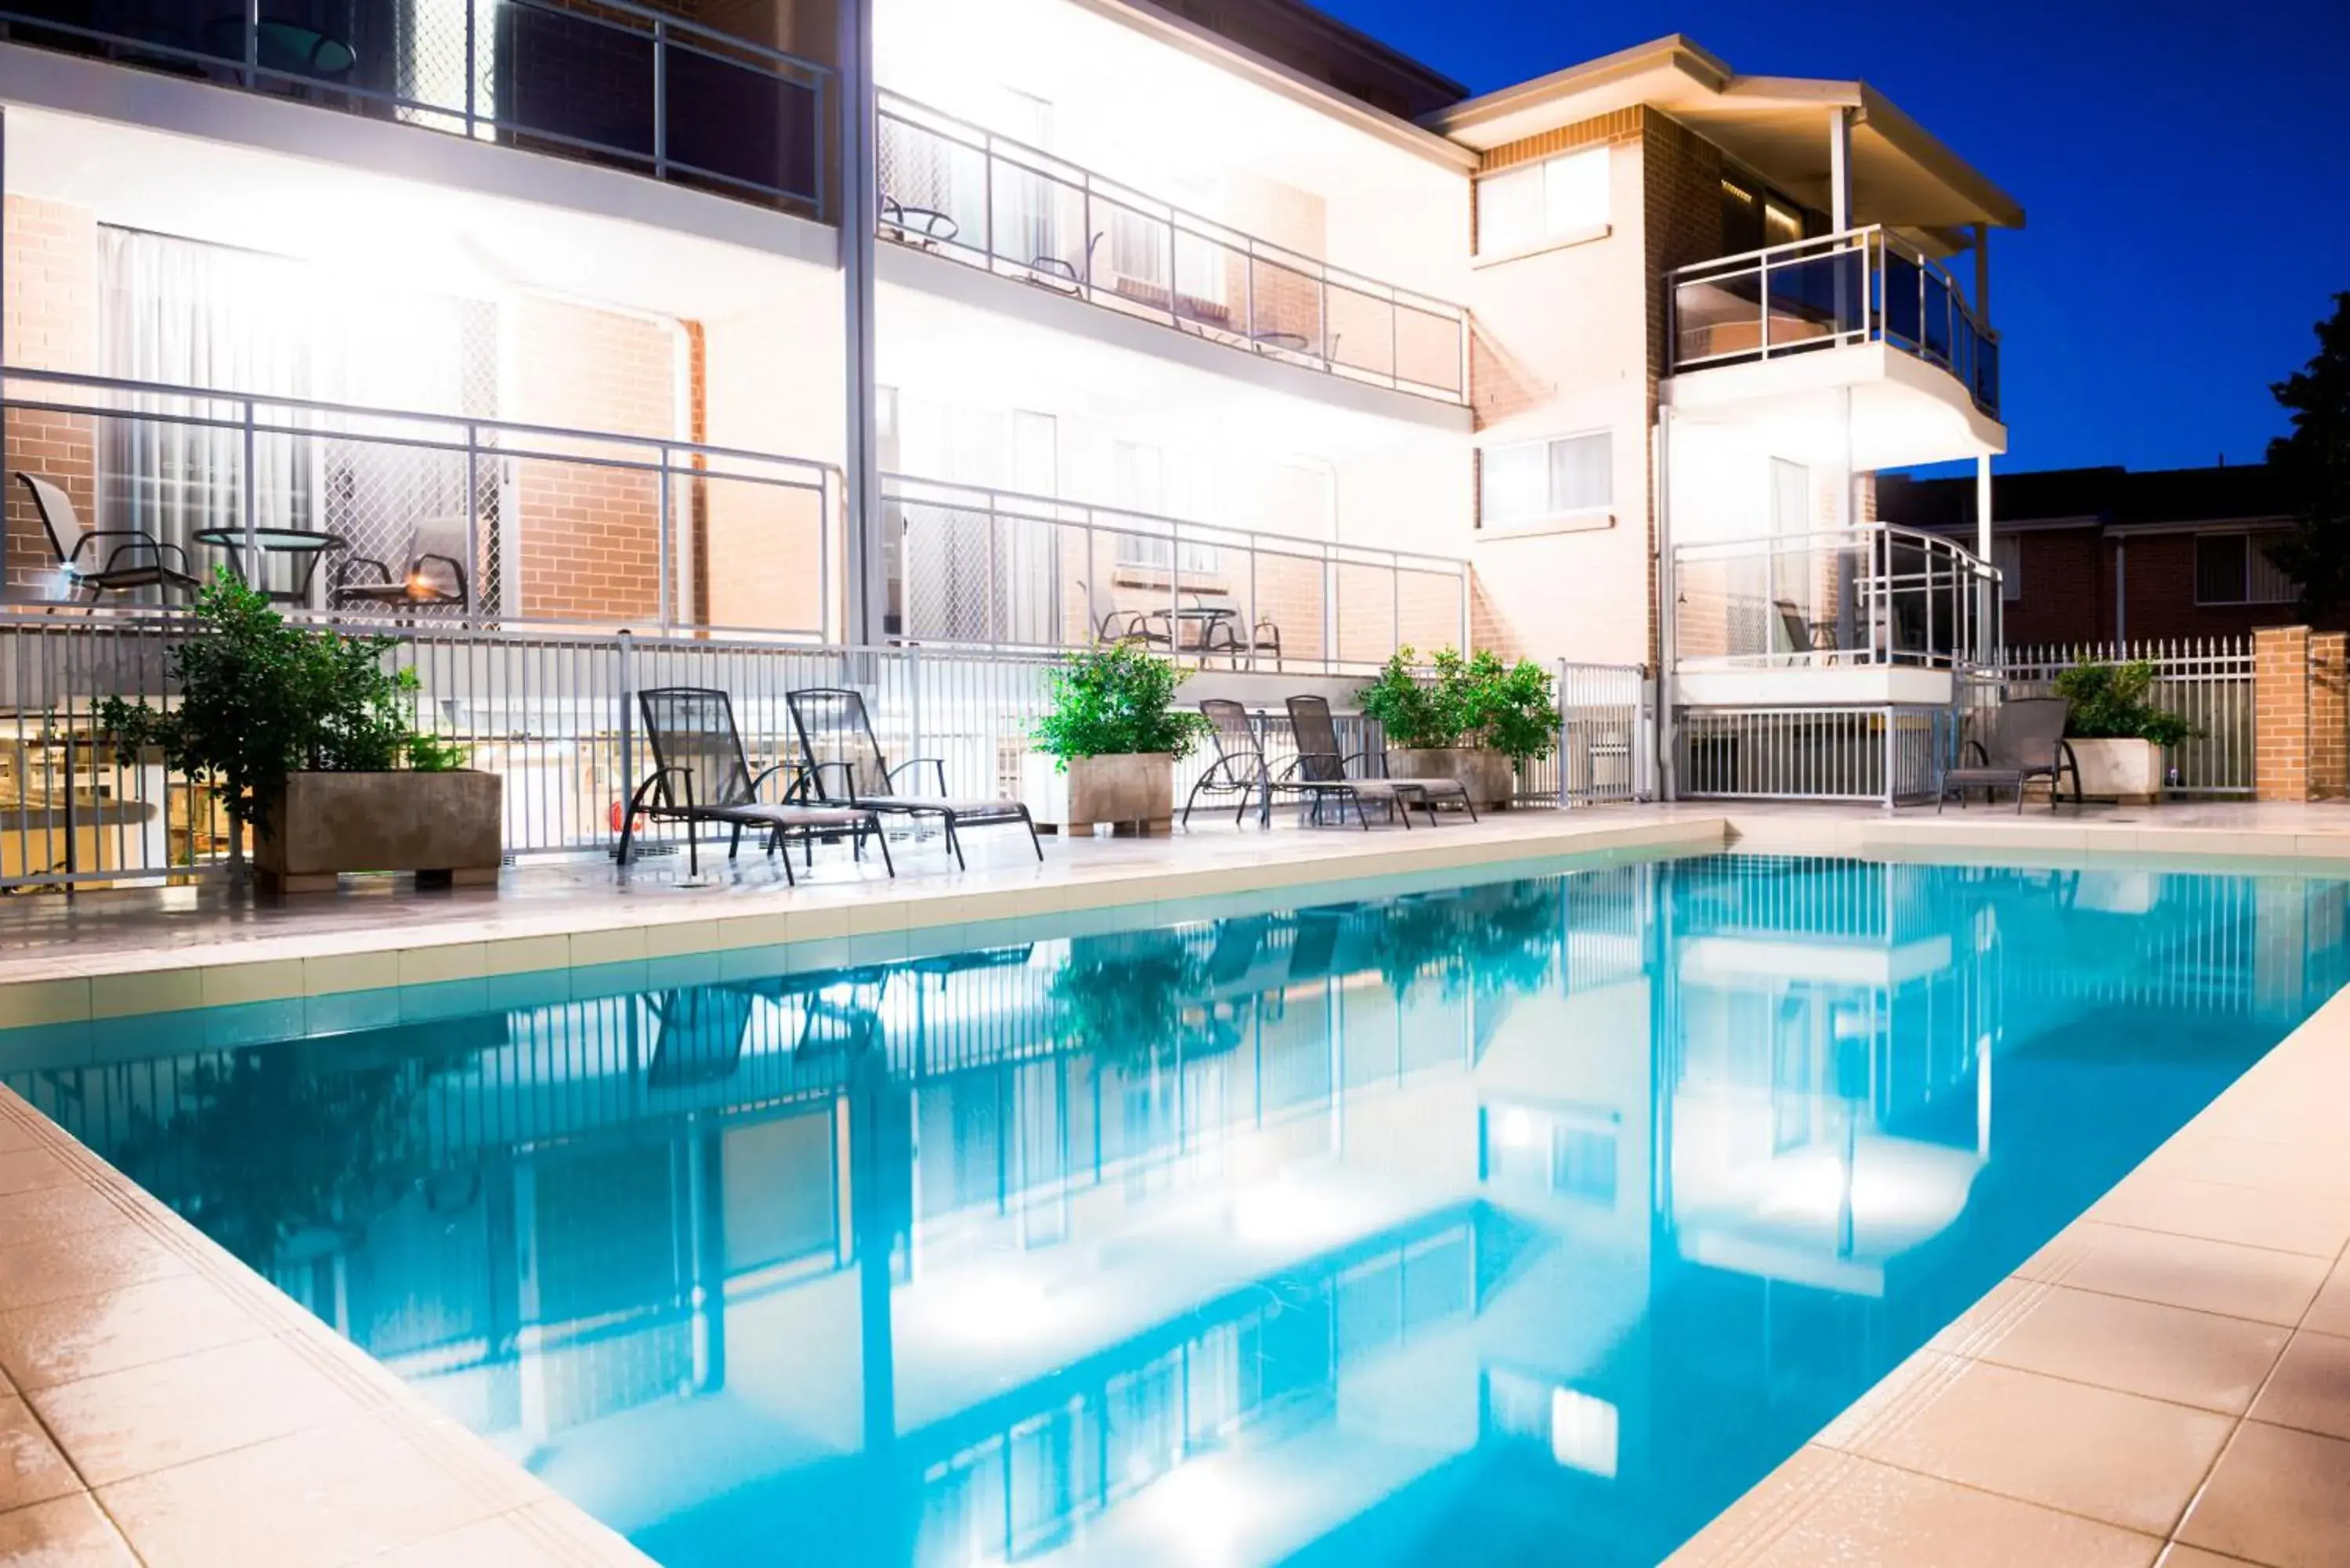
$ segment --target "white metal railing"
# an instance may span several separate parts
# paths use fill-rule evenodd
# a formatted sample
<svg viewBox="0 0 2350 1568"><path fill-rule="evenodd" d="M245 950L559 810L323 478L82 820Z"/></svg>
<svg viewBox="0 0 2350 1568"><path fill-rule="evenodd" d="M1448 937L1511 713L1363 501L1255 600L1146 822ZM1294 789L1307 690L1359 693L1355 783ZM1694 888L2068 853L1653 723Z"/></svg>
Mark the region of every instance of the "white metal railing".
<svg viewBox="0 0 2350 1568"><path fill-rule="evenodd" d="M187 0L151 0L135 6L0 6L0 36L22 42L463 136L636 167L656 177L822 213L826 203L826 123L832 73L828 67L633 0L465 0L305 15Z"/></svg>
<svg viewBox="0 0 2350 1568"><path fill-rule="evenodd" d="M1871 225L1677 268L1670 281L1672 368L1675 375L1718 365L1744 363L1864 342L1883 342L1952 373L1983 410L1996 418L2000 410L1999 339L1978 317L1957 283L1939 265L1879 226Z"/></svg>
<svg viewBox="0 0 2350 1568"><path fill-rule="evenodd" d="M1530 765L1521 782L1521 798L1547 798L1563 807L1655 798L1657 789L1656 683L1645 666L1561 662L1556 667L1556 705L1562 717L1556 750L1551 762Z"/></svg>
<svg viewBox="0 0 2350 1568"><path fill-rule="evenodd" d="M811 460L644 436L13 369L0 375L0 399L11 413L5 456L12 514L23 500L17 472L52 479L86 528L144 533L197 577L225 565L268 588L288 609L361 621L706 629L806 641L824 641L835 602L838 472ZM465 578L457 602L373 604L336 592L337 572L362 559L401 572L423 529L442 534ZM14 558L9 598L77 602L89 597L86 576L68 570L52 551L46 586L29 586ZM11 554L47 543L38 522L12 527Z"/></svg>
<svg viewBox="0 0 2350 1568"><path fill-rule="evenodd" d="M1468 398L1466 311L1456 305L1348 273L910 100L886 92L879 109L879 234L886 239L1284 362L1461 404Z"/></svg>
<svg viewBox="0 0 2350 1568"><path fill-rule="evenodd" d="M2002 607L1999 570L1942 536L1883 524L1845 529L1679 545L1673 548L1673 649L1679 669L1841 667L1899 665L1960 669L1985 662L1999 645Z"/></svg>
<svg viewBox="0 0 2350 1568"><path fill-rule="evenodd" d="M2148 698L2158 707L2186 718L2197 733L2170 751L2166 760L2167 790L2181 795L2248 796L2253 793L2256 725L2253 649L2249 637L2008 648L1998 666L1970 689L1973 705L1980 707L2001 698L2050 694L2056 678L2066 669L2085 663L2151 663L2155 676Z"/></svg>
<svg viewBox="0 0 2350 1568"><path fill-rule="evenodd" d="M920 643L1028 649L1080 647L1137 634L1160 649L1236 668L1304 671L1373 668L1402 647L1466 646L1470 604L1468 564L1462 559L1338 543L899 475L883 476L885 518L898 548L892 587L896 635Z"/></svg>
<svg viewBox="0 0 2350 1568"><path fill-rule="evenodd" d="M1958 716L1954 708L1903 705L1682 709L1676 716L1677 794L1681 798L1843 801L1892 806L1933 798L1958 739Z"/></svg>

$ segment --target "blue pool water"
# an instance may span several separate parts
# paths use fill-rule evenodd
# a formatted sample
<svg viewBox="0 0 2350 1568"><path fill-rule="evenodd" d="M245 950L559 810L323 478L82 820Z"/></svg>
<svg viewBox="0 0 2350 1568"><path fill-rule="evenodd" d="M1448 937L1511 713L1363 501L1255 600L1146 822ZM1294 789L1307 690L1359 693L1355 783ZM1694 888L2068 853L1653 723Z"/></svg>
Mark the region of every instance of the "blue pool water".
<svg viewBox="0 0 2350 1568"><path fill-rule="evenodd" d="M670 1568L1056 1561L1128 1564L1536 1563L1634 1568L1658 1562L2103 1191L2293 1026L2345 977L2344 884L2299 878L1952 867L1719 857L1596 868L1156 929L1041 927L977 950L789 972L776 952L666 973L588 971L357 1000L335 1014L196 1014L0 1041L7 1082L335 1326Z"/></svg>

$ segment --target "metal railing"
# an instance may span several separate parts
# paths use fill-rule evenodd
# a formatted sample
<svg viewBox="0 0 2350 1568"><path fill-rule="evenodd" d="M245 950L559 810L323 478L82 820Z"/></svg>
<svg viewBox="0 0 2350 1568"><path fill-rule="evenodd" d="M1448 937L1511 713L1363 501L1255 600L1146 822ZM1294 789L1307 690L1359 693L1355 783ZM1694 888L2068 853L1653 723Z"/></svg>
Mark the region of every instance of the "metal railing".
<svg viewBox="0 0 2350 1568"><path fill-rule="evenodd" d="M1458 306L1346 272L899 97L884 93L879 110L880 237L1280 361L1456 403L1467 401L1467 313Z"/></svg>
<svg viewBox="0 0 2350 1568"><path fill-rule="evenodd" d="M1679 545L1673 550L1674 652L1679 669L1833 667L1898 665L1956 668L1981 663L1999 646L2002 607L1999 571L1947 538L1888 524L1872 524L1847 529Z"/></svg>
<svg viewBox="0 0 2350 1568"><path fill-rule="evenodd" d="M1950 274L1913 246L1873 225L1688 265L1674 272L1669 285L1674 374L1862 343L1883 343L1949 371L1964 386L1978 407L1996 419L2000 412L1999 340L1981 322Z"/></svg>
<svg viewBox="0 0 2350 1568"><path fill-rule="evenodd" d="M657 178L822 213L826 208L826 120L831 70L785 51L629 0L442 0L342 10L343 33L307 16L265 10L255 0L226 9L192 0L68 0L33 6L18 2L0 8L0 31L10 40L486 140L638 169Z"/></svg>
<svg viewBox="0 0 2350 1568"><path fill-rule="evenodd" d="M1588 664L1562 661L1556 668L1556 704L1562 718L1557 751L1548 771L1553 774L1550 796L1561 807L1656 798L1656 684L1644 666Z"/></svg>
<svg viewBox="0 0 2350 1568"><path fill-rule="evenodd" d="M895 634L911 642L1030 649L1085 647L1138 631L1162 650L1234 669L1322 672L1376 667L1400 647L1467 646L1470 567L1464 560L1238 528L901 475L883 476L885 518L898 548L892 585Z"/></svg>
<svg viewBox="0 0 2350 1568"><path fill-rule="evenodd" d="M52 478L88 528L142 531L199 576L224 564L265 587L291 610L333 614L339 620L496 626L687 628L822 642L833 615L840 486L837 470L809 460L650 437L13 369L0 378L0 399L10 413L5 456L12 520L21 503L14 473ZM385 564L396 583L426 531L445 535L464 572L460 602L376 602L336 593L336 572L362 559ZM11 597L72 603L87 597L86 580L49 560L41 584L28 584L17 553L47 548L42 524L28 517L10 527Z"/></svg>
<svg viewBox="0 0 2350 1568"><path fill-rule="evenodd" d="M2255 734L2254 659L2250 637L2008 648L2000 665L1971 688L1972 702L1978 707L2001 696L2021 697L2050 694L2058 675L2070 667L2089 663L2151 662L2155 679L2148 698L2156 706L2186 718L2198 733L2168 753L2166 761L2168 793L2183 795L2250 796L2254 789Z"/></svg>
<svg viewBox="0 0 2350 1568"><path fill-rule="evenodd" d="M1684 709L1677 716L1675 739L1679 797L1864 802L1891 807L1933 798L1957 741L1958 717L1954 708L1883 705Z"/></svg>

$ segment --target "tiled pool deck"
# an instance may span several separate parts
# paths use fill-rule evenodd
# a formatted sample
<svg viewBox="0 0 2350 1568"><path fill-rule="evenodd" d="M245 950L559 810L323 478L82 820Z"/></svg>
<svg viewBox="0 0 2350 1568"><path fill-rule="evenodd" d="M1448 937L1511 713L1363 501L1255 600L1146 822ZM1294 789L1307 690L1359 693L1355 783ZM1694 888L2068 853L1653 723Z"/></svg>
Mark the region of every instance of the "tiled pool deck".
<svg viewBox="0 0 2350 1568"><path fill-rule="evenodd" d="M2334 1000L2058 1239L1674 1557L1674 1565L2350 1565L2350 992ZM1572 853L1712 848L2058 859L2109 852L2350 868L2350 807L2180 807L2084 816L1654 808L1524 813L1416 832L1206 832L1172 840L1096 840L1053 847L1041 868L1001 836L970 873L924 872L917 847L893 884L835 865L795 892L763 865L690 888L661 861L619 887L605 864L529 867L496 888L427 895L385 889L261 908L213 890L11 899L0 907L0 1024L82 1023L202 1005L307 999L383 986L812 941L876 958L988 919L1149 905L1173 919L1199 898ZM639 1563L642 1556L452 1421L15 1097L0 1093L0 1562L309 1568L359 1563L447 1567Z"/></svg>

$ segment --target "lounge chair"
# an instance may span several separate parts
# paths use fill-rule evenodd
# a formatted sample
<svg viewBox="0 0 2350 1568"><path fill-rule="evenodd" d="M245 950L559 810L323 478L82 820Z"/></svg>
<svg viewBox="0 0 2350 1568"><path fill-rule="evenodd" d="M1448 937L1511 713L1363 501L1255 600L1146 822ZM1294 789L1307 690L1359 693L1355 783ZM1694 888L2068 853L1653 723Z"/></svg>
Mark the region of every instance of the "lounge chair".
<svg viewBox="0 0 2350 1568"><path fill-rule="evenodd" d="M1952 791L1957 790L1963 809L1967 789L1981 786L1989 804L1999 787L2013 788L2020 815L2026 784L2042 777L2048 781L2052 812L2058 808L2062 778L2068 771L2072 774L2074 805L2081 805L2079 764L2064 735L2069 715L2069 701L2060 697L2011 699L1981 718L1981 732L1966 741L1965 748L1977 761L1944 771L1937 801L1938 815Z"/></svg>
<svg viewBox="0 0 2350 1568"><path fill-rule="evenodd" d="M153 587L161 592L194 593L200 587L180 546L161 541L144 529L90 529L83 523L67 493L47 479L20 470L17 476L30 493L59 568L93 603L101 595ZM100 542L113 541L101 558Z"/></svg>
<svg viewBox="0 0 2350 1568"><path fill-rule="evenodd" d="M1366 799L1381 801L1409 827L1408 812L1398 811L1399 787L1387 782L1311 776L1302 756L1274 773L1265 756L1261 741L1243 704L1232 700L1210 699L1200 703L1201 710L1212 722L1211 737L1218 754L1189 793L1182 814L1185 824L1201 795L1239 795L1234 826L1243 821L1253 803L1268 811L1274 799L1286 795L1303 804L1309 802L1318 822L1326 801L1337 800L1341 813L1351 803L1359 826L1367 832L1369 826L1363 805Z"/></svg>
<svg viewBox="0 0 2350 1568"><path fill-rule="evenodd" d="M753 775L726 692L697 688L656 688L639 693L639 708L655 762L655 771L636 789L623 824L619 859L628 865L639 820L685 823L691 871L698 876L698 836L693 828L714 823L732 829L729 860L735 858L746 826L767 834L769 850L781 850L788 881L795 882L786 839L797 836L811 866L815 838L853 835L859 859L868 833L880 846L885 867L894 877L894 867L875 811L841 804L768 803L758 798L761 786L793 764L779 763ZM793 784L791 793L806 795L806 779Z"/></svg>
<svg viewBox="0 0 2350 1568"><path fill-rule="evenodd" d="M932 815L941 820L948 846L961 868L965 865L960 833L966 826L1018 824L1028 831L1038 859L1044 858L1028 808L1011 798L969 799L950 796L941 758L914 758L891 768L879 745L861 694L850 689L809 689L786 693L786 702L801 743L806 777L816 799L825 805L918 819ZM933 770L939 791L933 795L899 794L899 777L925 767Z"/></svg>
<svg viewBox="0 0 2350 1568"><path fill-rule="evenodd" d="M1456 803L1475 822L1476 815L1464 783L1452 777L1395 781L1385 778L1385 751L1342 753L1330 709L1326 698L1301 695L1289 697L1286 703L1298 752L1295 768L1304 781L1326 784L1343 784L1352 789L1360 798L1394 800L1404 810L1415 797L1433 824L1439 801ZM1367 767L1376 759L1381 772L1378 777L1349 778L1346 768L1356 762Z"/></svg>

